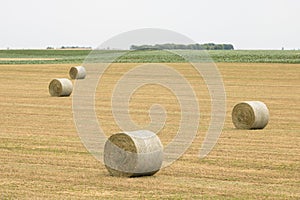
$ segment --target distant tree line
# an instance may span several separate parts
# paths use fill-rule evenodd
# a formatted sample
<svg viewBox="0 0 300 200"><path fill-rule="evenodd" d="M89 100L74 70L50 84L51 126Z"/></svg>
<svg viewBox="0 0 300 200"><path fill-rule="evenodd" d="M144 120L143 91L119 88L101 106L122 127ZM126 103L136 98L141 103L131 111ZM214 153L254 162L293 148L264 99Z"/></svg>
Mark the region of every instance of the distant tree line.
<svg viewBox="0 0 300 200"><path fill-rule="evenodd" d="M234 50L234 48L232 44L219 44L209 43L201 44L195 43L197 44L190 44L184 45L186 44L179 44L167 43L165 44L146 45L131 45L130 49L133 50L143 50L147 49L160 50L174 50L178 49L187 50Z"/></svg>
<svg viewBox="0 0 300 200"><path fill-rule="evenodd" d="M61 49L91 49L91 47L87 47L73 46L61 46L60 50Z"/></svg>
<svg viewBox="0 0 300 200"><path fill-rule="evenodd" d="M92 49L92 47L87 47L73 46L62 46L59 48L57 49ZM49 46L45 49L50 50L52 50L56 48Z"/></svg>

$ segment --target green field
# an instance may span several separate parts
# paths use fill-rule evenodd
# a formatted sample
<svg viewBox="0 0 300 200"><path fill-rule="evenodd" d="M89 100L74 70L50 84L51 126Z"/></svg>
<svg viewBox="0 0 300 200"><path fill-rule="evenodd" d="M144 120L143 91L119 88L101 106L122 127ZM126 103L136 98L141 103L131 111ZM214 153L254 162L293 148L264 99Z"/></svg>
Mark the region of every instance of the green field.
<svg viewBox="0 0 300 200"><path fill-rule="evenodd" d="M91 50L0 50L0 64L45 64L68 63L82 63ZM278 50L215 50L211 51L206 51L214 62L223 62L230 63L234 62L245 63L300 63L300 50L284 50L286 51ZM118 53L124 55L113 62L124 63L141 63L145 62L160 63L177 63L186 62L182 58L167 51L153 50L148 51L142 50L133 51L117 50L98 50L97 55L105 55ZM202 59L203 51L193 50L176 50L177 53L188 55L192 58Z"/></svg>

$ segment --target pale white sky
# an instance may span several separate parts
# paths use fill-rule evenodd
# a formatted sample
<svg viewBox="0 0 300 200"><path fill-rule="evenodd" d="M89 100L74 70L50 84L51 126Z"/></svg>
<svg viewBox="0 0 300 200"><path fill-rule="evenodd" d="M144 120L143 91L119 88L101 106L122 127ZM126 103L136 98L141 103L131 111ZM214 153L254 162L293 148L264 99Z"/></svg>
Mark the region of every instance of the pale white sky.
<svg viewBox="0 0 300 200"><path fill-rule="evenodd" d="M300 0L294 0L25 0L0 0L0 48L45 48L49 46L57 47L66 46L90 46L95 47L114 36L124 32L142 28L158 28L172 30L184 35L199 43L213 42L218 43L232 43L236 49L280 49L284 47L288 49L300 49Z"/></svg>

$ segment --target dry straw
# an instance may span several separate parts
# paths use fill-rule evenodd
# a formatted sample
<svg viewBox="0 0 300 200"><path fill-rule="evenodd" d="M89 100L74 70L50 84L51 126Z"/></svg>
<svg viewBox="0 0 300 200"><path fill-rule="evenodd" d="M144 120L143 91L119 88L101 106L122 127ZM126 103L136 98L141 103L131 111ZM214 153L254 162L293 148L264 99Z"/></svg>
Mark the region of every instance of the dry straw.
<svg viewBox="0 0 300 200"><path fill-rule="evenodd" d="M51 96L58 96L56 97L65 96L70 96L71 92L72 94L73 87L72 83L69 79L63 78L57 78L52 80L49 85L49 92Z"/></svg>
<svg viewBox="0 0 300 200"><path fill-rule="evenodd" d="M153 132L145 130L141 130L139 131L127 132L114 134L109 138L105 144L104 151L104 162L107 169L112 176L134 177L139 176L149 176L154 174L160 170L163 160L163 147L159 138Z"/></svg>
<svg viewBox="0 0 300 200"><path fill-rule="evenodd" d="M268 124L269 118L269 111L267 107L263 102L257 101L244 101L235 105L232 111L232 121L236 128L241 129L262 129Z"/></svg>
<svg viewBox="0 0 300 200"><path fill-rule="evenodd" d="M77 67L72 67L69 71L69 75L71 79L84 79L86 76L86 71L84 67L82 66L75 66Z"/></svg>

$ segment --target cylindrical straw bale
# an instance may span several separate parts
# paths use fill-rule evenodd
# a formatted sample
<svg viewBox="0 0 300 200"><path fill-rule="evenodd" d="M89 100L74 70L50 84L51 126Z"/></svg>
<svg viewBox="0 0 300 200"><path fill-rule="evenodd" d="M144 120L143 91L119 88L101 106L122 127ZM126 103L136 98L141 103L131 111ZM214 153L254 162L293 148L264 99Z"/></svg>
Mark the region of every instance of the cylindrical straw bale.
<svg viewBox="0 0 300 200"><path fill-rule="evenodd" d="M49 85L49 92L51 96L61 97L62 96L70 96L71 92L72 94L73 87L72 83L69 79L63 78L57 78L52 80Z"/></svg>
<svg viewBox="0 0 300 200"><path fill-rule="evenodd" d="M162 165L163 159L163 147L160 140L156 134L150 131L146 130L138 130L140 131L127 132L119 133L115 134L108 138L105 144L104 149L104 162L107 169L112 176L134 177L139 176L149 176L154 174L159 171Z"/></svg>
<svg viewBox="0 0 300 200"><path fill-rule="evenodd" d="M262 129L268 124L269 118L269 111L267 107L263 102L259 101L245 101L239 103L235 105L232 111L232 119L233 123L237 129Z"/></svg>
<svg viewBox="0 0 300 200"><path fill-rule="evenodd" d="M84 67L82 66L77 66L75 67L71 67L71 69L69 71L69 75L71 79L84 79L86 76L86 71Z"/></svg>

